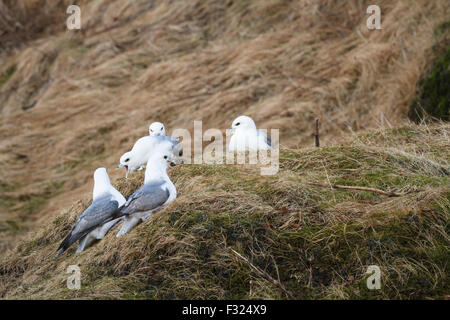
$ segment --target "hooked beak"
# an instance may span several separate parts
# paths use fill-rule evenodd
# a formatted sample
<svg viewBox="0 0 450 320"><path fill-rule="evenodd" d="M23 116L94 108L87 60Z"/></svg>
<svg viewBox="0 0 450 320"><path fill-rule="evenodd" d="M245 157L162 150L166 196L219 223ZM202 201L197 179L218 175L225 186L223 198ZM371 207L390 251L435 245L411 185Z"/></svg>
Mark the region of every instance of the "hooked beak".
<svg viewBox="0 0 450 320"><path fill-rule="evenodd" d="M167 159L168 164L172 167L176 166L176 164L173 158L169 157Z"/></svg>
<svg viewBox="0 0 450 320"><path fill-rule="evenodd" d="M123 167L125 167L126 171L126 179L128 177L129 169L128 171L128 166L127 165L119 164L117 167L117 169L119 169Z"/></svg>
<svg viewBox="0 0 450 320"><path fill-rule="evenodd" d="M184 160L180 158L177 157L173 158L171 157L167 159L168 164L169 162L170 167L173 167L177 165L185 163L184 162Z"/></svg>

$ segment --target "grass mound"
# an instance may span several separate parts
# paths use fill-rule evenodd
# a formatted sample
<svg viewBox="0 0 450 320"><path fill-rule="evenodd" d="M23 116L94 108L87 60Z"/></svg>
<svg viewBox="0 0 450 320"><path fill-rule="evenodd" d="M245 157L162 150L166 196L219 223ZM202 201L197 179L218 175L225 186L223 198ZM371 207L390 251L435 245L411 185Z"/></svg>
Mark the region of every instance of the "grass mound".
<svg viewBox="0 0 450 320"><path fill-rule="evenodd" d="M431 127L419 126L377 131L357 138L341 146L280 150L280 172L274 176L261 176L256 166L181 165L171 170L169 174L177 187L179 196L172 204L122 238L116 239L113 231L102 241L79 255L74 254L75 248L71 248L59 259L54 259L55 250L78 216L91 201L87 198L76 203L0 259L0 298L26 298L238 299L315 299L320 298L343 299L382 299L442 298L449 294L449 283L446 275L449 258L448 232L450 201L448 134L450 125L439 124ZM127 197L142 184L143 176L142 171L127 179L119 179L114 185ZM81 289L73 291L66 288L66 268L74 263L81 268ZM369 265L378 265L382 272L380 290L367 290L365 273ZM390 197L373 191L337 189L333 185L355 186L397 192L400 196Z"/></svg>
<svg viewBox="0 0 450 320"><path fill-rule="evenodd" d="M317 117L321 120L321 143L325 145L338 144L342 138L380 126L399 126L404 125L419 82L432 66L435 55L431 53L436 45L445 46L448 36L448 1L378 0L382 15L382 30L368 30L367 25L369 0L330 1L280 0L193 0L189 1L145 0L78 0L82 21L80 30L66 30L67 8L74 1L64 0L0 0L0 222L0 256L25 234L53 220L54 214L90 192L92 173L96 168L117 166L118 159L140 137L147 134L148 125L155 121L163 121L170 134L175 128L184 128L193 133L193 121L203 120L203 129L217 128L224 131L238 115L250 115L261 129L279 128L283 146L294 148L311 144L312 123ZM113 180L120 176L119 171L110 171Z"/></svg>

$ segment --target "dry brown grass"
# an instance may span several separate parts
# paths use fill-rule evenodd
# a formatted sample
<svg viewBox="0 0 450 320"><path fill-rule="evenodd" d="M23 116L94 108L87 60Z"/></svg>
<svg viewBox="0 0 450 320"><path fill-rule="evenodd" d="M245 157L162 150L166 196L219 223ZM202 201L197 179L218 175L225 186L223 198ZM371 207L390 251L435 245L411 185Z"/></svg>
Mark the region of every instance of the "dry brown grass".
<svg viewBox="0 0 450 320"><path fill-rule="evenodd" d="M0 25L4 31L0 36L0 75L14 65L16 69L0 87L0 201L0 252L10 247L12 242L52 219L58 212L91 192L91 173L99 166L107 167L113 181L124 174L113 170L120 156L137 138L146 134L148 123L162 120L169 129L180 128L192 129L193 120L204 120L204 128L227 128L234 117L241 114L251 115L262 128L281 128L281 144L286 147L312 145L312 119L322 118L321 139L322 145L332 145L359 131L384 126L394 126L405 123L409 105L415 94L417 82L430 63L432 46L448 37L448 32L437 38L432 32L450 16L446 0L393 1L379 0L382 11L382 31L367 31L365 11L369 1L298 0L236 1L201 0L189 1L79 1L82 11L82 28L80 32L66 31L64 27L67 1L11 1L1 0ZM11 21L19 21L23 27L10 31Z"/></svg>

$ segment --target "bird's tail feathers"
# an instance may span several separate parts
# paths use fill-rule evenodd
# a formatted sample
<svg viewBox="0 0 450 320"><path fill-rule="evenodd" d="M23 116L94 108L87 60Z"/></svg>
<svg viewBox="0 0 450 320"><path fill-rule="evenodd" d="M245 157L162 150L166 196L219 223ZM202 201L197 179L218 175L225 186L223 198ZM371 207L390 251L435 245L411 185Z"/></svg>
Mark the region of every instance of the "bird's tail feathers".
<svg viewBox="0 0 450 320"><path fill-rule="evenodd" d="M57 250L58 253L56 257L58 258L58 257L62 255L63 252L73 244L76 240L76 239L74 240L72 236L72 233L68 233L70 234L62 241Z"/></svg>

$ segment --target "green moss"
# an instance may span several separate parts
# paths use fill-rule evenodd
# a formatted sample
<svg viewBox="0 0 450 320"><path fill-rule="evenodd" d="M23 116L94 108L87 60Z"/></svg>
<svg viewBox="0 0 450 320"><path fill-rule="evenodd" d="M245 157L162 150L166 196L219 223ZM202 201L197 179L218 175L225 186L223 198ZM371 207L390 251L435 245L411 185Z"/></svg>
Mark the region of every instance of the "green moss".
<svg viewBox="0 0 450 320"><path fill-rule="evenodd" d="M443 56L435 61L430 72L421 83L420 88L420 96L414 100L409 113L411 119L417 122L421 121L424 117L424 113L436 118L441 119L448 122L450 118L450 48L449 46Z"/></svg>
<svg viewBox="0 0 450 320"><path fill-rule="evenodd" d="M277 231L268 229L261 214L236 216L224 213L219 215L193 212L182 216L176 226L179 232L196 236L190 247L184 249L190 262L167 268L165 272L175 277L165 279L150 285L153 298L168 298L197 297L199 293L192 283L184 282L182 274L202 273L202 282L214 284L208 287L212 296L216 293L213 289L219 285L226 294L225 298L244 299L248 297L250 279L254 276L248 265L241 260L231 269L209 263L221 259L215 255L221 250L221 241L250 259L252 263L274 277L278 273L280 280L291 293L300 298L321 298L321 289L340 279L346 279L352 275L363 278L345 289L350 298L378 299L396 295L396 290L401 290L402 294L415 296L428 295L434 290L428 286L415 293L411 292L424 276L419 273L408 274L407 286L400 288L396 273L389 272L383 281L395 281L395 288L387 286L380 291L373 291L366 289L364 273L368 265L386 263L406 257L420 261L427 261L442 268L445 264L443 243L425 256L411 248L411 241L417 238L417 230L427 231L431 230L431 224L424 223L417 227L411 226L402 213L384 212L373 220L379 224L369 229L357 223L339 224L324 227L319 224L310 224L296 230ZM173 257L175 252L168 250L160 250L157 255ZM277 272L274 266L274 261L279 267ZM205 291L201 297L207 297ZM184 237L180 234L180 241ZM267 257L273 256L274 260Z"/></svg>
<svg viewBox="0 0 450 320"><path fill-rule="evenodd" d="M449 179L444 177L431 177L420 175L408 175L398 174L393 170L380 170L374 169L373 171L365 173L364 171L361 175L356 174L352 176L348 175L344 177L340 177L331 181L334 184L353 186L371 187L386 190L394 188L413 187L421 188L427 186L437 186L444 185L449 182Z"/></svg>
<svg viewBox="0 0 450 320"><path fill-rule="evenodd" d="M84 53L88 51L88 48L83 45L83 41L79 39L64 39L58 42L61 49L65 50L70 54L74 55L76 57L81 57Z"/></svg>
<svg viewBox="0 0 450 320"><path fill-rule="evenodd" d="M411 138L419 136L422 133L420 129L419 131L418 128L412 127L400 127L402 128L397 128L389 129L388 135L398 136L407 137Z"/></svg>
<svg viewBox="0 0 450 320"><path fill-rule="evenodd" d="M81 165L90 164L97 161L102 160L106 157L105 149L105 145L102 141L98 143L92 143L88 144L82 148L78 154L77 153L78 157L72 160L68 160L57 167L58 172L63 172L73 170Z"/></svg>
<svg viewBox="0 0 450 320"><path fill-rule="evenodd" d="M180 174L190 176L192 177L201 175L202 176L210 177L212 176L223 175L227 178L235 178L238 173L237 167L232 165L198 165L192 164L187 167L183 167L187 170L180 170Z"/></svg>
<svg viewBox="0 0 450 320"><path fill-rule="evenodd" d="M39 196L35 196L33 197L32 197L28 200L25 203L22 210L25 215L28 215L33 213L39 210L43 204L48 200L44 198Z"/></svg>
<svg viewBox="0 0 450 320"><path fill-rule="evenodd" d="M14 64L6 69L3 73L4 74L0 74L0 89L10 78L14 73L16 70L16 65Z"/></svg>
<svg viewBox="0 0 450 320"><path fill-rule="evenodd" d="M4 199L0 198L0 206L5 207L13 207L17 202L13 200L9 199Z"/></svg>
<svg viewBox="0 0 450 320"><path fill-rule="evenodd" d="M7 220L3 222L5 223L0 224L0 232L6 232L10 234L14 234L22 230L23 226L22 225L19 221L11 220Z"/></svg>
<svg viewBox="0 0 450 320"><path fill-rule="evenodd" d="M443 33L448 30L450 30L450 21L446 21L442 23L435 29L434 34L437 36L441 35Z"/></svg>
<svg viewBox="0 0 450 320"><path fill-rule="evenodd" d="M18 203L17 202L13 197L5 195L4 192L12 192L18 188L19 186L18 184L12 185L14 184L5 183L0 181L0 206L8 208L14 206Z"/></svg>
<svg viewBox="0 0 450 320"><path fill-rule="evenodd" d="M15 190L19 185L16 184L16 185L11 184L3 182L0 182L0 191L5 192L10 192Z"/></svg>

